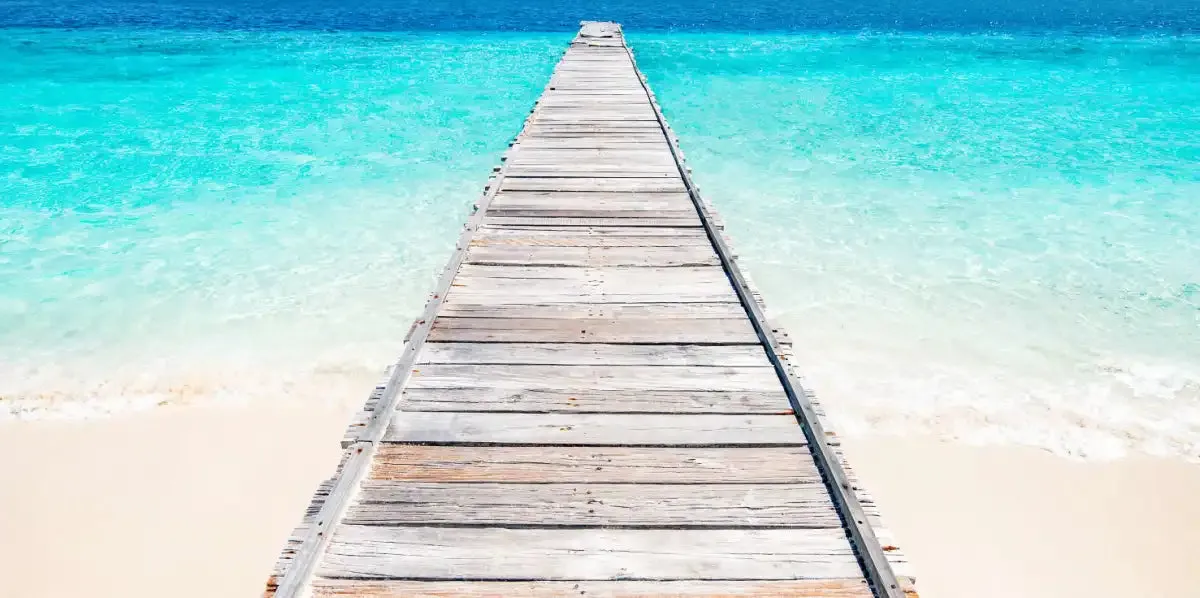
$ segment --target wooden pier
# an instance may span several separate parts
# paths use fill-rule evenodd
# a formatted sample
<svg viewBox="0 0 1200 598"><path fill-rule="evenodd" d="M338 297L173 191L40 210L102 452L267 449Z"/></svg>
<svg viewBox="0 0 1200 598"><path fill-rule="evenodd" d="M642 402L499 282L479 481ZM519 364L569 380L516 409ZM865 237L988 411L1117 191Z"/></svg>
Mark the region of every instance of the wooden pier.
<svg viewBox="0 0 1200 598"><path fill-rule="evenodd" d="M693 186L675 139L615 23L584 23L480 201L422 317L413 326L400 359L347 432L344 457L335 476L321 487L267 582L267 596L514 597L915 596L908 564L879 525L878 515L843 463L834 436L822 428L818 409L789 370L787 349L732 255L715 214Z"/></svg>

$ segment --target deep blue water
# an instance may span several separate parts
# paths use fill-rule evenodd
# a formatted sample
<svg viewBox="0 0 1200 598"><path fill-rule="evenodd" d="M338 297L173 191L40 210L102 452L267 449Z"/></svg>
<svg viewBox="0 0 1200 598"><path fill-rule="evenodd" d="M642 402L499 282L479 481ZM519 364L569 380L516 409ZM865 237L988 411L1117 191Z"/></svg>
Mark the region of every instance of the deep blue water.
<svg viewBox="0 0 1200 598"><path fill-rule="evenodd" d="M57 2L42 0L0 0L0 26L72 28L125 27L200 29L239 29L345 31L440 31L463 30L542 31L571 30L583 19L619 21L632 30L776 31L800 30L999 31L1050 31L1152 33L1171 34L1200 31L1200 0L1056 0L1032 1L923 0L910 2L899 0L719 1L657 0L540 0L498 1L360 0L348 3L329 0L263 1L213 0L68 0Z"/></svg>

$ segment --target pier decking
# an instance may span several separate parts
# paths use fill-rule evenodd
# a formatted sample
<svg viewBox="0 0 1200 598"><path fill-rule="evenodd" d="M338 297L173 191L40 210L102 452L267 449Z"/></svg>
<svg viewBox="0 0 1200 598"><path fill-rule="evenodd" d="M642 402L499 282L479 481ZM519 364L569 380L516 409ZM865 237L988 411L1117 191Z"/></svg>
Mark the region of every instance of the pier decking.
<svg viewBox="0 0 1200 598"><path fill-rule="evenodd" d="M790 372L780 335L767 324L761 303L736 265L715 215L693 186L672 135L615 23L584 23L471 218L424 315L414 325L398 363L347 432L344 457L335 477L322 486L268 581L267 596L475 597L790 596L858 597L915 595L905 560L882 532L872 503L857 487L811 401Z"/></svg>

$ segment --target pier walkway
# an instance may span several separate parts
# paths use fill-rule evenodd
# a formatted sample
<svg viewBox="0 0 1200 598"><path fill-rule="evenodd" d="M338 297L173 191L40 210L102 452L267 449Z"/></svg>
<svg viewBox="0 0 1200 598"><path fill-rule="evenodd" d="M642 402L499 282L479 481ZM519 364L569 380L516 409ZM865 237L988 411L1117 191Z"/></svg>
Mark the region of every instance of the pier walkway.
<svg viewBox="0 0 1200 598"><path fill-rule="evenodd" d="M469 221L426 311L411 330L400 359L347 432L344 458L334 478L321 487L268 582L267 596L510 597L915 596L907 564L880 528L873 504L857 487L813 403L790 372L780 334L768 325L761 303L738 268L716 216L691 183L682 155L616 24L584 23Z"/></svg>

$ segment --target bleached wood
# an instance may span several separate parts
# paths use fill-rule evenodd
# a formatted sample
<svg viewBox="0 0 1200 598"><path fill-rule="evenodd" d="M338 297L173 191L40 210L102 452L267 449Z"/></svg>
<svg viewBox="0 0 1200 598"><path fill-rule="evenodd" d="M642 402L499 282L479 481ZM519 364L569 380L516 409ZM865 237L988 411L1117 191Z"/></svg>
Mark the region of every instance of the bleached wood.
<svg viewBox="0 0 1200 598"><path fill-rule="evenodd" d="M842 529L639 530L635 529L537 529L341 526L335 531L319 571L323 577L367 579L373 578L555 580L651 579L656 580L709 579L834 579L855 576L860 568Z"/></svg>
<svg viewBox="0 0 1200 598"><path fill-rule="evenodd" d="M743 447L729 448L508 446L433 446L386 444L379 447L369 479L440 482L565 483L679 484L821 483L821 478L806 447Z"/></svg>
<svg viewBox="0 0 1200 598"><path fill-rule="evenodd" d="M484 221L491 227L514 226L590 227L603 226L656 227L691 228L700 229L701 225L698 219L691 217L665 217L657 218L644 216L633 218L580 216L567 217L552 214L529 217L517 217L504 215L490 216Z"/></svg>
<svg viewBox="0 0 1200 598"><path fill-rule="evenodd" d="M732 302L696 303L624 303L604 304L586 303L564 304L541 304L535 303L507 305L471 304L448 301L440 312L442 317L461 317L565 319L587 318L637 320L684 319L734 319L744 314L739 303ZM737 364L706 363L705 365L733 365Z"/></svg>
<svg viewBox="0 0 1200 598"><path fill-rule="evenodd" d="M413 388L405 391L399 408L403 411L452 411L546 413L588 413L761 414L790 415L792 411L785 394L780 391L725 390L721 391L693 390L595 390L586 388L530 389L480 388Z"/></svg>
<svg viewBox="0 0 1200 598"><path fill-rule="evenodd" d="M729 282L721 267L704 266L688 267L645 268L625 267L567 268L532 266L495 266L463 264L454 283L488 280L535 280L581 282L604 281L615 283L630 284L669 280L682 284L690 283Z"/></svg>
<svg viewBox="0 0 1200 598"><path fill-rule="evenodd" d="M370 480L364 483L357 500L347 513L345 523L355 525L457 525L511 527L518 526L685 527L710 527L717 528L764 527L841 528L841 523L828 496L819 485L673 485L589 484L503 484L419 483Z"/></svg>
<svg viewBox="0 0 1200 598"><path fill-rule="evenodd" d="M492 444L600 446L776 446L805 444L804 435L798 428L792 415L705 415L510 413L401 412L393 414L392 423L384 437L384 442L435 444Z"/></svg>
<svg viewBox="0 0 1200 598"><path fill-rule="evenodd" d="M418 364L520 364L543 365L595 365L720 366L769 367L764 353L759 345L707 346L703 345L532 344L527 343L430 343L425 345L418 359Z"/></svg>
<svg viewBox="0 0 1200 598"><path fill-rule="evenodd" d="M779 388L773 370L758 367L748 367L609 365L596 366L590 365L526 365L431 364L416 368L410 375L408 388L476 388L480 387L524 389L587 388L598 390L773 390Z"/></svg>
<svg viewBox="0 0 1200 598"><path fill-rule="evenodd" d="M638 235L616 235L604 236L596 234L596 230L581 227L577 230L563 229L541 231L526 229L506 229L497 227L489 229L471 242L471 246L557 247L633 247L638 248L655 247L708 246L707 238L699 234L691 235L667 235L655 234L659 231L651 227L643 229L646 234Z"/></svg>
<svg viewBox="0 0 1200 598"><path fill-rule="evenodd" d="M719 344L757 344L757 337L753 329L745 319L635 319L619 317L609 318L578 318L574 319L544 318L438 317L435 321L429 340L441 342L516 342L547 343L613 343L680 344L696 343Z"/></svg>
<svg viewBox="0 0 1200 598"><path fill-rule="evenodd" d="M586 267L628 266L655 267L703 266L720 264L717 256L701 245L663 247L561 247L476 245L469 249L467 263L483 265L516 265ZM744 320L744 311L740 315Z"/></svg>
<svg viewBox="0 0 1200 598"><path fill-rule="evenodd" d="M562 598L568 596L585 598L873 598L870 589L863 579L831 580L675 581L549 581L513 582L320 580L315 583L315 597L322 598L353 596L359 598Z"/></svg>

